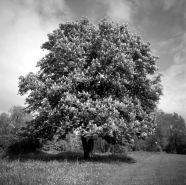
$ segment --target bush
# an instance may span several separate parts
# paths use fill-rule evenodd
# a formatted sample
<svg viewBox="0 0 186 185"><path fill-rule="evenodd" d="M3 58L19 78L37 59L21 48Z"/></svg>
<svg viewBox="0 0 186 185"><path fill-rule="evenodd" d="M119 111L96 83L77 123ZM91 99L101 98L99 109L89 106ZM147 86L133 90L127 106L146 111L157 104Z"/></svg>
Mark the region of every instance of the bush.
<svg viewBox="0 0 186 185"><path fill-rule="evenodd" d="M9 146L17 141L17 137L15 135L11 134L7 135L1 135L0 138L0 151L1 153L6 151Z"/></svg>
<svg viewBox="0 0 186 185"><path fill-rule="evenodd" d="M114 145L110 144L105 140L100 137L98 139L94 141L94 151L100 153L108 153L106 152L113 153L126 153L127 149L127 147L122 145L116 144Z"/></svg>
<svg viewBox="0 0 186 185"><path fill-rule="evenodd" d="M178 145L177 143L176 150L179 155L180 154L186 154L186 136L184 136L184 140L182 139L179 143Z"/></svg>
<svg viewBox="0 0 186 185"><path fill-rule="evenodd" d="M78 151L76 152L83 150L82 145L81 137L79 136L77 136L73 134L69 134L66 136L66 140L67 144L66 147L68 148L65 148L69 151Z"/></svg>
<svg viewBox="0 0 186 185"><path fill-rule="evenodd" d="M113 147L111 149L111 153L119 153L122 154L120 153L125 154L127 153L127 147L122 145L117 144L113 145Z"/></svg>
<svg viewBox="0 0 186 185"><path fill-rule="evenodd" d="M21 154L31 153L32 152L36 152L37 149L41 148L41 143L38 139L26 138L17 138L17 140L10 144L7 148L5 152L5 156L8 157L15 157Z"/></svg>
<svg viewBox="0 0 186 185"><path fill-rule="evenodd" d="M168 153L175 153L182 154L186 154L186 135L177 135L177 137L169 137L169 142L165 150Z"/></svg>
<svg viewBox="0 0 186 185"><path fill-rule="evenodd" d="M77 136L73 134L69 133L70 134L67 134L65 139L56 140L56 138L54 138L54 139L50 141L46 141L43 146L42 149L42 150L46 151L55 150L59 152L66 151L74 151L78 152L82 150L82 145L80 137Z"/></svg>
<svg viewBox="0 0 186 185"><path fill-rule="evenodd" d="M110 151L111 145L106 142L105 140L100 137L98 138L96 138L98 139L94 141L94 151L100 153L105 153Z"/></svg>
<svg viewBox="0 0 186 185"><path fill-rule="evenodd" d="M147 151L151 151L158 152L162 151L160 144L158 143L155 136L151 136L148 138L147 139L145 142L145 150Z"/></svg>
<svg viewBox="0 0 186 185"><path fill-rule="evenodd" d="M67 142L64 140L57 141L51 140L53 141L47 141L43 144L42 149L44 151L48 151L55 150L59 152L63 151L67 151Z"/></svg>
<svg viewBox="0 0 186 185"><path fill-rule="evenodd" d="M162 151L161 147L158 141L157 140L155 135L151 135L153 136L150 136L144 140L145 139L139 139L136 137L134 141L134 143L133 150L136 151L147 151L154 152L158 152Z"/></svg>

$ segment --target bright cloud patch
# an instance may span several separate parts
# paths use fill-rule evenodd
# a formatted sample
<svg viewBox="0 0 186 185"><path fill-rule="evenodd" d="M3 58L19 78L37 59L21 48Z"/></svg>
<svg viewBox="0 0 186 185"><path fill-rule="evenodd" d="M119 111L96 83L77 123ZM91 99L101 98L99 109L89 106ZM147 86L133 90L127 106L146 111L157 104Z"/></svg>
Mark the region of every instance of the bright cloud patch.
<svg viewBox="0 0 186 185"><path fill-rule="evenodd" d="M181 43L178 47L174 48L175 55L174 56L174 61L175 63L165 71L164 70L162 81L164 88L164 94L161 99L159 107L164 110L168 112L176 112L184 116L185 120L186 118L186 53L185 49L186 45L186 35L183 36L183 40Z"/></svg>
<svg viewBox="0 0 186 185"><path fill-rule="evenodd" d="M172 8L175 4L176 3L178 2L176 0L161 0L163 1L164 9L166 10L170 10L168 9Z"/></svg>
<svg viewBox="0 0 186 185"><path fill-rule="evenodd" d="M176 112L184 116L185 119L186 117L186 111L185 113L186 107L186 64L181 64L183 65L175 65L169 68L164 74L162 81L164 88L164 94L161 99L159 107L165 111L168 112Z"/></svg>
<svg viewBox="0 0 186 185"><path fill-rule="evenodd" d="M99 1L105 4L107 7L108 5L107 16L108 16L113 19L119 21L125 21L129 22L133 21L131 19L132 12L131 5L127 0L122 1L124 0L114 0L116 1L110 0L106 0L102 1Z"/></svg>
<svg viewBox="0 0 186 185"><path fill-rule="evenodd" d="M32 71L36 71L35 67L38 60L39 60L43 57L45 53L39 48L45 40L46 41L48 33L58 26L58 20L54 18L59 14L56 14L64 9L63 13L67 12L64 3L57 1L51 1L54 3L45 3L41 1L36 2L32 0L30 1L5 1L0 1L0 28L0 38L1 36L0 48L1 52L0 56L0 79L1 83L0 94L0 112L7 110L14 105L18 105L23 104L25 98L17 96L18 88L18 77ZM44 20L45 15L47 12L51 19Z"/></svg>

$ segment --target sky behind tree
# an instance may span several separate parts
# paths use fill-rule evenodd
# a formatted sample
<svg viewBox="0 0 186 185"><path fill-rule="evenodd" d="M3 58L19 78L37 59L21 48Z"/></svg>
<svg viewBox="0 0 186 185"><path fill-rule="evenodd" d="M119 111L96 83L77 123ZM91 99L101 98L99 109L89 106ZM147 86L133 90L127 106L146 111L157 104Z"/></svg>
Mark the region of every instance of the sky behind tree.
<svg viewBox="0 0 186 185"><path fill-rule="evenodd" d="M1 83L0 94L0 112L8 111L13 105L23 105L25 97L18 96L18 77L32 71L37 72L36 63L45 55L45 51L41 50L40 47L47 39L47 34L58 28L59 23L71 20L75 20L84 16L88 17L94 23L105 17L109 17L115 21L123 23L128 23L130 31L141 35L144 41L149 41L153 52L155 56L159 56L158 64L160 71L163 75L162 77L163 91L164 95L162 96L158 107L166 112L176 112L180 114L186 119L186 31L186 0L108 0L21 0L0 0L0 7L0 79Z"/></svg>

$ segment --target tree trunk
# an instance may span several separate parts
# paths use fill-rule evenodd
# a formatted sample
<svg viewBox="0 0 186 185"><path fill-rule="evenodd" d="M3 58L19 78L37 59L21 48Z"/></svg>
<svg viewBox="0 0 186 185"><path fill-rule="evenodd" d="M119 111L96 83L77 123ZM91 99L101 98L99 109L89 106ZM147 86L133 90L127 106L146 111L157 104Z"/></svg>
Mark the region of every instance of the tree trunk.
<svg viewBox="0 0 186 185"><path fill-rule="evenodd" d="M82 138L82 142L84 154L84 159L89 159L93 157L92 153L93 153L94 142L93 138L88 138L82 137L81 140Z"/></svg>

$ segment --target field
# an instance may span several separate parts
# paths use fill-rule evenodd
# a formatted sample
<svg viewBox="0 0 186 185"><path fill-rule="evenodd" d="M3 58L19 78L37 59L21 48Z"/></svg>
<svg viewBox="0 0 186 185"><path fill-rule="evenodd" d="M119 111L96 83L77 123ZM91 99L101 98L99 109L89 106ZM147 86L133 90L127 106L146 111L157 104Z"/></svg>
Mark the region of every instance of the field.
<svg viewBox="0 0 186 185"><path fill-rule="evenodd" d="M15 160L10 161L3 159L0 160L0 185L68 185L139 185L182 185L186 184L186 155L182 155L159 153L138 152L128 153L128 157L119 155L96 155L94 160L88 161L84 161L81 155L72 153L60 154L46 154L42 153L38 154L31 154Z"/></svg>

